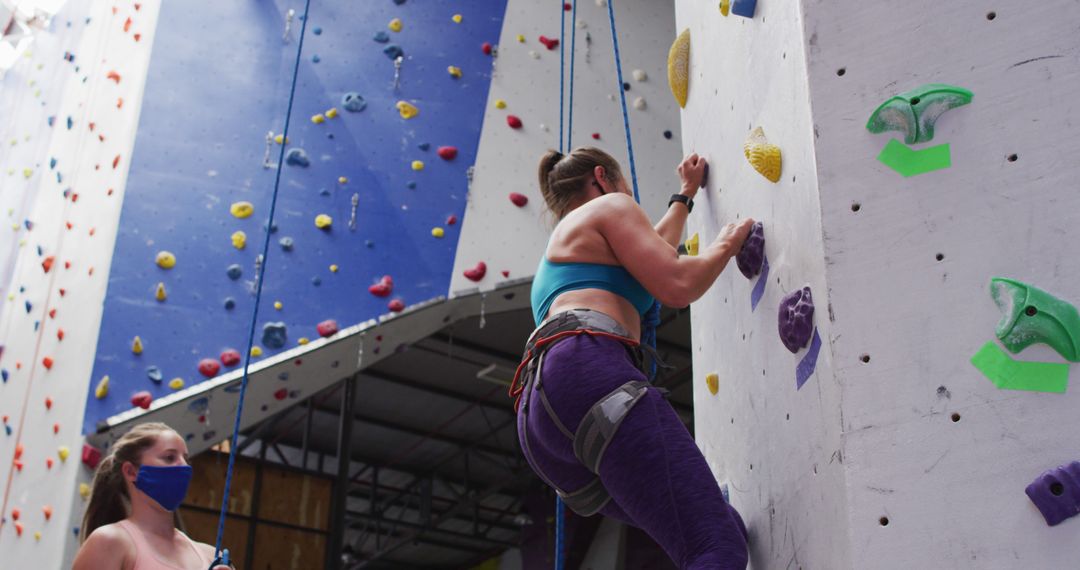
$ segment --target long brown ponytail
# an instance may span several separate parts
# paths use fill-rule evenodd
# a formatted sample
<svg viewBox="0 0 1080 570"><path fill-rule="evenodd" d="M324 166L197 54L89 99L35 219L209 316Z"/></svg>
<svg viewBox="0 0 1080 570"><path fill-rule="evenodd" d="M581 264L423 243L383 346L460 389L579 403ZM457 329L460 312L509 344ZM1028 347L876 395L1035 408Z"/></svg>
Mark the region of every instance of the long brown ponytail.
<svg viewBox="0 0 1080 570"><path fill-rule="evenodd" d="M605 170L605 180L614 184L623 177L618 163L611 155L595 147L581 147L572 151L567 156L550 149L541 159L538 171L540 190L550 211L561 219L571 210L570 206L592 176L596 166L602 166Z"/></svg>
<svg viewBox="0 0 1080 570"><path fill-rule="evenodd" d="M112 445L110 453L99 464L92 483L90 496L80 529L80 544L97 528L123 520L127 517L130 507L130 499L121 466L126 462L140 466L143 453L155 444L160 434L173 429L162 423L145 423L137 425L122 436Z"/></svg>

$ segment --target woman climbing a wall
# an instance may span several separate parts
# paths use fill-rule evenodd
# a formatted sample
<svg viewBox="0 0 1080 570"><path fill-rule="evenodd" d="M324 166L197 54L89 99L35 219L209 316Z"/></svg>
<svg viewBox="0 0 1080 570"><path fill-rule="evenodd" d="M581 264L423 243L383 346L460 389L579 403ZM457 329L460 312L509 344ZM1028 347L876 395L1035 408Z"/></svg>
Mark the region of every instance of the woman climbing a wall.
<svg viewBox="0 0 1080 570"><path fill-rule="evenodd" d="M648 531L681 569L745 569L748 560L746 531L738 512L727 504L703 456L673 408L642 372L641 318L656 300L671 307L684 307L704 294L739 250L754 220L728 224L714 241L697 256L679 256L676 249L695 196L706 173L707 161L692 153L677 168L683 187L671 200L666 214L654 227L632 196L616 159L596 148L579 148L566 155L550 150L539 164L539 185L548 207L558 220L534 278L530 300L538 327L529 340L511 395L517 397L519 442L532 468L575 512L587 516L598 512Z"/></svg>
<svg viewBox="0 0 1080 570"><path fill-rule="evenodd" d="M182 437L163 423L144 423L134 427L113 444L109 456L101 461L94 476L89 502L80 528L82 545L73 563L73 570L143 570L174 569L207 570L215 559L214 546L193 541L175 527L175 513L186 493L193 472L187 461L187 447ZM228 565L216 565L211 570L230 570Z"/></svg>

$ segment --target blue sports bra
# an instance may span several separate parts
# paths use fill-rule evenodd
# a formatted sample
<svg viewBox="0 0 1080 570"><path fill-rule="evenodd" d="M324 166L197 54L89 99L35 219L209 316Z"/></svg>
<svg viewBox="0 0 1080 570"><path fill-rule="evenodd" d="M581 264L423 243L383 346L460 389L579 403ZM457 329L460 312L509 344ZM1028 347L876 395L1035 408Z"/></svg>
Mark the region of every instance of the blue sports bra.
<svg viewBox="0 0 1080 570"><path fill-rule="evenodd" d="M545 256L541 260L532 283L531 294L531 302L535 322L539 325L558 296L569 291L585 289L602 289L621 296L631 303L642 316L654 304L654 298L624 267L591 263L567 262L549 262Z"/></svg>

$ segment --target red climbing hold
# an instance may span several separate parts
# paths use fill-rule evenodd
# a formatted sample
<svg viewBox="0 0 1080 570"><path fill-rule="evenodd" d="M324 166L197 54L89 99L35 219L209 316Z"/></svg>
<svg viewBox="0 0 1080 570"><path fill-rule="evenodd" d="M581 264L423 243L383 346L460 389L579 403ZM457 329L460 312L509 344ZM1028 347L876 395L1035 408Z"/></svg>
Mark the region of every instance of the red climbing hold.
<svg viewBox="0 0 1080 570"><path fill-rule="evenodd" d="M120 80L121 82L121 77L119 73L115 71L111 71L107 74L107 78L114 81L115 83L119 84Z"/></svg>
<svg viewBox="0 0 1080 570"><path fill-rule="evenodd" d="M508 115L506 119L509 126L513 129L520 129L523 124L520 118L514 115Z"/></svg>
<svg viewBox="0 0 1080 570"><path fill-rule="evenodd" d="M51 370L52 367L54 362L52 358L50 357L44 357L43 359L43 363L44 367L48 370Z"/></svg>
<svg viewBox="0 0 1080 570"><path fill-rule="evenodd" d="M482 51L485 55L491 55L493 52L493 48L492 44L488 42L484 42L481 47Z"/></svg>
<svg viewBox="0 0 1080 570"><path fill-rule="evenodd" d="M54 463L53 459L51 457L47 457L46 459L46 463L47 469L51 469Z"/></svg>
<svg viewBox="0 0 1080 570"><path fill-rule="evenodd" d="M64 329L58 329L57 334L58 340L62 341L64 338L65 334L63 330Z"/></svg>
<svg viewBox="0 0 1080 570"><path fill-rule="evenodd" d="M13 521L17 521L21 518L21 513L20 509L16 508L13 508L11 512L11 516L13 520Z"/></svg>
<svg viewBox="0 0 1080 570"><path fill-rule="evenodd" d="M48 313L49 317L55 319L56 311L55 307L54 309L51 309Z"/></svg>
<svg viewBox="0 0 1080 570"><path fill-rule="evenodd" d="M43 506L43 513L47 521L50 520L53 513L53 510L51 506L45 505L47 506Z"/></svg>
<svg viewBox="0 0 1080 570"><path fill-rule="evenodd" d="M339 325L335 320L329 319L317 324L316 328L319 335L324 338L332 336L339 331Z"/></svg>
<svg viewBox="0 0 1080 570"><path fill-rule="evenodd" d="M404 303L399 299L393 299L388 304L388 309L392 312L397 313L403 311L405 307Z"/></svg>
<svg viewBox="0 0 1080 570"><path fill-rule="evenodd" d="M46 397L44 403L47 410L51 410L52 404L53 406L53 401L50 397Z"/></svg>
<svg viewBox="0 0 1080 570"><path fill-rule="evenodd" d="M274 391L274 398L277 400L283 400L288 396L288 391L284 388Z"/></svg>
<svg viewBox="0 0 1080 570"><path fill-rule="evenodd" d="M555 38L548 38L542 35L539 38L540 43L542 43L549 50L554 50L559 44L559 40Z"/></svg>
<svg viewBox="0 0 1080 570"><path fill-rule="evenodd" d="M65 296L66 292L66 289L62 288L60 288L59 291L59 293L61 297Z"/></svg>
<svg viewBox="0 0 1080 570"><path fill-rule="evenodd" d="M125 22L123 28L123 30L125 33L129 31L132 23L132 18L128 17Z"/></svg>
<svg viewBox="0 0 1080 570"><path fill-rule="evenodd" d="M59 423L54 423L53 428L54 435L59 433L60 427Z"/></svg>
<svg viewBox="0 0 1080 570"><path fill-rule="evenodd" d="M236 349L225 349L220 355L220 360L223 365L230 367L235 366L239 364L241 360L241 355Z"/></svg>
<svg viewBox="0 0 1080 570"><path fill-rule="evenodd" d="M519 207L523 207L528 204L528 199L525 195L518 193L514 192L509 194L509 199L515 206Z"/></svg>
<svg viewBox="0 0 1080 570"><path fill-rule="evenodd" d="M144 409L148 409L153 399L152 395L147 391L141 391L131 396L131 401L132 405Z"/></svg>
<svg viewBox="0 0 1080 570"><path fill-rule="evenodd" d="M20 460L24 452L24 447L22 443L17 443L15 449L14 460Z"/></svg>
<svg viewBox="0 0 1080 570"><path fill-rule="evenodd" d="M572 10L572 6L571 3L564 3L564 10L566 11L570 11Z"/></svg>
<svg viewBox="0 0 1080 570"><path fill-rule="evenodd" d="M15 522L15 528L17 535L21 537L23 533L24 529L23 524L19 522Z"/></svg>
<svg viewBox="0 0 1080 570"><path fill-rule="evenodd" d="M455 225L457 222L457 216L455 215L450 215L446 220L446 224L449 225Z"/></svg>
<svg viewBox="0 0 1080 570"><path fill-rule="evenodd" d="M392 293L393 285L392 277L388 275L384 275L378 283L369 286L369 292L378 297L387 297Z"/></svg>
<svg viewBox="0 0 1080 570"><path fill-rule="evenodd" d="M599 140L601 137L600 133L596 132L595 132L591 135L594 140Z"/></svg>
<svg viewBox="0 0 1080 570"><path fill-rule="evenodd" d="M139 33L135 33L133 37L136 42L140 41L141 37L141 34Z"/></svg>
<svg viewBox="0 0 1080 570"><path fill-rule="evenodd" d="M17 471L21 472L23 468L24 464L23 462L19 460L15 460L13 463L17 470Z"/></svg>
<svg viewBox="0 0 1080 570"><path fill-rule="evenodd" d="M458 150L455 146L442 146L437 149L437 154L443 159L448 161L452 160L457 157Z"/></svg>
<svg viewBox="0 0 1080 570"><path fill-rule="evenodd" d="M112 163L112 169L116 169L120 161L121 157L120 155L116 155Z"/></svg>
<svg viewBox="0 0 1080 570"><path fill-rule="evenodd" d="M477 282L483 279L486 274L486 270L487 268L485 263L481 261L477 263L477 264L474 268L466 270L463 273L466 278L472 281Z"/></svg>
<svg viewBox="0 0 1080 570"><path fill-rule="evenodd" d="M198 371L207 378L213 378L220 372L220 365L216 360L207 358L200 361L198 365Z"/></svg>
<svg viewBox="0 0 1080 570"><path fill-rule="evenodd" d="M91 469L96 469L102 457L101 451L93 447L88 444L84 444L82 449L81 462Z"/></svg>
<svg viewBox="0 0 1080 570"><path fill-rule="evenodd" d="M509 273L511 273L507 270L504 270L500 272L502 274L504 278L509 278Z"/></svg>
<svg viewBox="0 0 1080 570"><path fill-rule="evenodd" d="M55 256L49 256L41 263L45 273L48 273L51 269L53 265L55 260Z"/></svg>

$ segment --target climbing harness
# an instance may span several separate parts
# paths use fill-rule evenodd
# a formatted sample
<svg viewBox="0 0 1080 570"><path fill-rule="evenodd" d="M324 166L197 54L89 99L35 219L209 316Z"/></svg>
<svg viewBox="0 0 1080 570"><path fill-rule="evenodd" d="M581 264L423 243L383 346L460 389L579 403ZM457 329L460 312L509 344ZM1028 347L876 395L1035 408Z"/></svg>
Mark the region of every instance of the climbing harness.
<svg viewBox="0 0 1080 570"><path fill-rule="evenodd" d="M265 270L256 277L255 290L255 299L250 328L236 413L229 448L229 458L219 518L215 548L215 558L210 566L210 570L217 565L229 565L228 550L222 551L222 542L231 486L246 390L249 379L249 369L265 275ZM304 41L311 0L306 0L301 23L288 104L282 134L282 140L287 141L296 88L301 55ZM260 268L265 269L265 261L268 256L271 237L282 172L282 166L285 162L285 149L287 145L282 144L279 154L274 185L270 205L262 254L256 258ZM294 12L290 8L286 24L285 41L287 39Z"/></svg>

